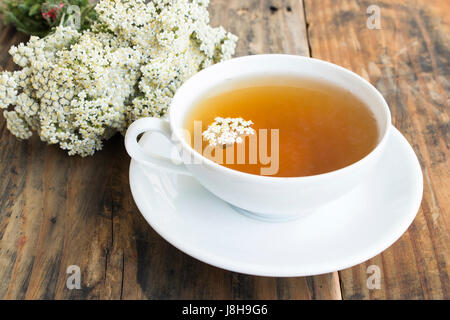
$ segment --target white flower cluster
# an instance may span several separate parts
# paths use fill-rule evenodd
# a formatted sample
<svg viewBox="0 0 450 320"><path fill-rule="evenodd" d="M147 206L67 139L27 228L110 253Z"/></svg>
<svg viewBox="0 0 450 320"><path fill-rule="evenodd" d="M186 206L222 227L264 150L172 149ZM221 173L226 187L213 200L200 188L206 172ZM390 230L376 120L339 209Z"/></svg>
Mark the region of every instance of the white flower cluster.
<svg viewBox="0 0 450 320"><path fill-rule="evenodd" d="M251 135L256 133L254 129L250 127L253 123L252 121L246 121L241 118L228 118L216 117L211 125L207 126L209 128L202 133L204 140L208 141L210 146L223 145L230 145L236 143L243 143L242 135Z"/></svg>
<svg viewBox="0 0 450 320"><path fill-rule="evenodd" d="M0 108L6 109L4 113L8 129L20 139L28 139L35 130L42 140L52 144L57 144L71 155L87 156L102 148L102 142L118 132L124 132L131 122L142 117L161 117L166 113L174 93L183 82L200 70L214 63L230 58L234 53L237 37L225 31L222 27L215 28L209 27L208 0L153 0L149 2L142 0L100 0L95 9L99 17L90 29L81 33L68 27L57 27L55 32L44 38L31 37L28 44L10 48L10 52L16 64L23 68L19 71L0 73Z"/></svg>

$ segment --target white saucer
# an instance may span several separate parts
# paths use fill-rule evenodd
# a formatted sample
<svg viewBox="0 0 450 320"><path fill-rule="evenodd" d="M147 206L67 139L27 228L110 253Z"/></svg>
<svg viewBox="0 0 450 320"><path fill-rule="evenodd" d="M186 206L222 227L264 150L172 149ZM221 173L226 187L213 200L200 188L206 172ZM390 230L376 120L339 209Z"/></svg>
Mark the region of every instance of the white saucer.
<svg viewBox="0 0 450 320"><path fill-rule="evenodd" d="M412 222L419 208L422 197L423 183L421 168L414 152L407 141L394 127L385 154L372 178L338 200L318 208L317 212L303 219L287 222L266 222L253 219L238 212L229 205L204 189L194 178L155 170L131 161L130 170L130 183L132 194L141 213L156 232L180 250L206 263L225 269L241 273L264 276L304 276L326 273L351 267L371 258L386 249L401 236ZM139 142L154 153L160 150L166 155L171 147L163 136L146 134Z"/></svg>

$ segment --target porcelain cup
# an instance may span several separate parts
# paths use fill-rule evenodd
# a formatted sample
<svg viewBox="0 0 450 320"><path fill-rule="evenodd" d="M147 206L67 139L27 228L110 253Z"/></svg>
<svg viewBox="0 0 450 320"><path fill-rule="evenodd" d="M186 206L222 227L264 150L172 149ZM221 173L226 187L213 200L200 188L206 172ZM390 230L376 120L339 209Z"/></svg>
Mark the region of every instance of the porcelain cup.
<svg viewBox="0 0 450 320"><path fill-rule="evenodd" d="M241 212L256 218L272 221L282 221L302 217L312 213L321 205L335 200L352 190L361 182L367 180L376 168L384 149L391 130L391 118L388 105L380 93L368 82L353 72L328 62L307 57L287 55L271 54L240 57L216 64L201 71L185 82L177 91L171 103L168 119L144 118L135 121L126 132L125 143L127 151L133 159L145 166L150 166L177 173L191 175L213 194L227 202ZM302 177L279 177L252 175L224 167L204 157L192 148L183 136L184 122L187 115L196 102L207 94L220 90L228 90L241 80L246 78L269 77L273 75L327 82L348 91L363 101L372 112L377 121L379 132L378 144L369 154L359 161L341 169L318 175ZM161 133L169 139L178 153L183 155L181 163L173 158L162 157L143 149L137 142L138 135L146 132Z"/></svg>

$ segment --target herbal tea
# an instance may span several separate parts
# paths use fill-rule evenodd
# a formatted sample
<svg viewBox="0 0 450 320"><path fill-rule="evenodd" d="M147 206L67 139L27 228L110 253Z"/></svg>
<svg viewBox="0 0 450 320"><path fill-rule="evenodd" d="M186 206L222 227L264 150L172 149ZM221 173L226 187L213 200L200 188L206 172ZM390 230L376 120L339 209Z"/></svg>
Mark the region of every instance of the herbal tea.
<svg viewBox="0 0 450 320"><path fill-rule="evenodd" d="M191 146L208 158L229 168L247 173L280 177L295 177L316 175L345 167L361 159L373 150L378 140L378 129L376 121L372 113L365 104L349 92L329 84L307 81L278 81L270 85L262 84L242 85L240 88L206 97L195 105L186 118L185 127L189 131ZM228 132L223 128L224 122L232 128L239 128L239 124L251 121L255 134L236 139L237 143L226 143L212 147L201 133L221 132L226 137L232 137L233 131Z"/></svg>

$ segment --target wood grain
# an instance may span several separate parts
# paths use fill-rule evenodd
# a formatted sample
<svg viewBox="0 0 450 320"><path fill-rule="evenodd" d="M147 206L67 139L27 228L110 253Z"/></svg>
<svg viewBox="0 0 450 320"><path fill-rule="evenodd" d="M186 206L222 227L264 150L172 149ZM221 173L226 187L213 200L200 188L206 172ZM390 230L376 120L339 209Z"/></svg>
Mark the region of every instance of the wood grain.
<svg viewBox="0 0 450 320"><path fill-rule="evenodd" d="M305 0L305 6L311 52L314 57L330 61L350 69L363 76L377 87L388 101L392 112L394 125L407 137L419 157L424 176L424 196L420 211L412 226L393 246L378 256L360 265L340 272L343 299L449 299L449 232L448 225L450 202L449 194L450 190L449 153L450 129L449 116L450 62L449 20L450 4L447 0L437 1L420 0L412 1L332 0ZM366 9L371 5L378 5L381 10L381 30L371 30L366 27ZM380 266L382 277L381 290L369 290L365 284L369 275L365 272L370 265Z"/></svg>
<svg viewBox="0 0 450 320"><path fill-rule="evenodd" d="M34 137L30 141L19 142L9 133L1 116L0 123L0 298L7 299L309 299L449 299L448 210L450 206L449 191L449 88L450 58L449 23L450 2L443 0L390 1L344 0L305 0L305 7L302 0L211 0L212 24L220 25L240 36L237 55L264 53L288 53L313 56L339 64L360 74L371 82L383 93L391 107L394 123L406 136L417 153L424 172L424 197L419 214L406 234L385 252L362 264L343 271L314 277L281 279L249 276L226 271L201 263L172 247L151 229L139 213L130 194L128 183L129 159L123 147L123 139L119 134L106 143L104 150L89 158L70 157L54 146L47 146ZM12 28L0 26L0 67L11 70L15 67L7 53L10 46L27 39ZM80 265L82 280L82 290L68 290L66 286L68 265ZM381 30L370 30L366 27L367 7L374 4L381 8ZM381 290L367 289L367 268L371 265L379 266L382 275Z"/></svg>
<svg viewBox="0 0 450 320"><path fill-rule="evenodd" d="M279 279L249 276L225 271L202 263L175 249L152 230L137 210L130 193L128 181L129 158L123 146L123 139L119 134L106 143L104 150L89 158L69 157L55 146L47 146L34 137L30 141L18 142L7 130L3 117L0 122L0 231L0 298L7 299L298 299L341 299L338 273L313 277ZM308 55L309 51L302 2L297 0L231 1L212 0L210 5L213 25L220 24L240 37L237 55L274 52ZM0 66L10 70L15 66L6 52L10 46L26 39L11 28L0 26ZM71 265L78 265L81 271L81 290L70 290L66 288L67 268Z"/></svg>

